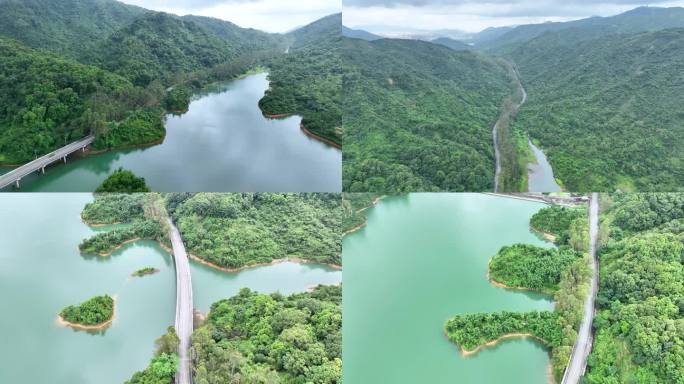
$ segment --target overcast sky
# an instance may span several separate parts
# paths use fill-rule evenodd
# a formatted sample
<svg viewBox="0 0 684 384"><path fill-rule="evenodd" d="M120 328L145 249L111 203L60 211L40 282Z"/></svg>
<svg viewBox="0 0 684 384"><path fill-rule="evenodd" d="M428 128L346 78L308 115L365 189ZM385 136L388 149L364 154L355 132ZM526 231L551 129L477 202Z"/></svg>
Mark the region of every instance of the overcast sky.
<svg viewBox="0 0 684 384"><path fill-rule="evenodd" d="M126 3L136 5L149 9L182 15L191 14L218 18L230 21L242 27L249 27L271 32L285 32L300 26L305 25L322 17L341 11L341 0L118 0Z"/></svg>
<svg viewBox="0 0 684 384"><path fill-rule="evenodd" d="M684 0L641 1L637 0L343 0L343 23L348 27L364 28L377 33L382 33L384 27L391 26L410 27L416 29L456 29L472 32L477 32L488 27L538 23L549 21L566 21L594 16L611 16L643 5L660 6L684 6Z"/></svg>

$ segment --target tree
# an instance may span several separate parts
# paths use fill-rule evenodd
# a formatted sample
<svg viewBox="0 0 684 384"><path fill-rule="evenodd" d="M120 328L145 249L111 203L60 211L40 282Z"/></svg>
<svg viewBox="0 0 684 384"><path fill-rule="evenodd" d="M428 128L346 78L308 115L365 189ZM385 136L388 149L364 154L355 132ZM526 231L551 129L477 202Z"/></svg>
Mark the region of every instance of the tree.
<svg viewBox="0 0 684 384"><path fill-rule="evenodd" d="M96 190L97 193L113 192L124 193L146 192L150 192L149 188L146 184L144 178L135 176L133 172L119 168L110 175Z"/></svg>

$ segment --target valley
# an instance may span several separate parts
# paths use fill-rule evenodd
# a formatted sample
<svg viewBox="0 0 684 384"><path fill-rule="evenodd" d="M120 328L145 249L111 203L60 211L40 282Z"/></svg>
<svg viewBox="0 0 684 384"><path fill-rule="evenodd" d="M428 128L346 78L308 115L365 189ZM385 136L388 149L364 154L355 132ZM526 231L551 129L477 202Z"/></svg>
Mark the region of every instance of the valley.
<svg viewBox="0 0 684 384"><path fill-rule="evenodd" d="M105 153L104 158L92 160L98 166L86 165L80 168L87 180L79 186L58 176L71 173L65 170L50 172L53 178L36 184L35 190L62 190L66 184L76 191L92 191L114 168L105 168L117 158L125 158L132 148L152 146L166 141L170 132L168 113L182 114L186 112L194 96L232 80L239 84L243 74L266 68L269 74L268 84L258 80L249 94L239 98L243 104L234 106L251 111L260 110L267 114L292 115L287 127L296 125L297 129L273 127L269 136L261 119L244 119L232 110L223 110L222 122L216 121L219 111L214 110L213 124L235 125L246 131L259 126L251 141L245 142L245 132L236 135L235 145L252 148L254 156L275 150L278 163L289 166L292 174L304 174L303 168L320 167L309 176L319 183L308 184L308 180L283 177L266 184L258 169L250 180L248 164L257 164L253 159L214 157L201 142L201 133L189 136L191 152L206 154L205 162L220 163L234 183L212 186L211 190L306 190L337 191L340 169L341 117L339 106L342 83L334 63L340 58L336 50L340 15L330 15L287 33L267 33L214 18L156 12L114 1L62 0L56 6L46 0L0 1L0 62L0 87L3 91L0 101L5 107L0 112L0 163L3 172L92 134L91 153ZM188 185L192 191L214 182L210 174L200 183L169 179L152 183L152 187L167 190L182 190L181 185ZM320 141L333 150L307 143L306 136ZM202 130L202 122L193 121L187 131ZM173 166L187 174L194 172L192 166L183 168L184 163ZM161 169L152 169L142 176L154 179ZM153 159L159 164L170 159L162 155ZM272 145L254 141L265 135ZM96 20L88 18L92 14L99 14Z"/></svg>
<svg viewBox="0 0 684 384"><path fill-rule="evenodd" d="M579 192L602 191L676 191L682 188L682 116L676 102L684 91L681 84L684 20L684 8L639 7L613 16L489 29L472 35L460 46L435 39L435 33L404 39L365 35L357 30L347 33L342 54L349 73L345 88L345 108L350 116L345 122L347 152L343 157L343 191L518 191L551 192L562 189ZM488 132L496 138L487 145L483 138ZM375 103L364 101L372 93ZM522 98L526 94L525 104L515 101ZM447 63L443 61L448 56L454 57Z"/></svg>

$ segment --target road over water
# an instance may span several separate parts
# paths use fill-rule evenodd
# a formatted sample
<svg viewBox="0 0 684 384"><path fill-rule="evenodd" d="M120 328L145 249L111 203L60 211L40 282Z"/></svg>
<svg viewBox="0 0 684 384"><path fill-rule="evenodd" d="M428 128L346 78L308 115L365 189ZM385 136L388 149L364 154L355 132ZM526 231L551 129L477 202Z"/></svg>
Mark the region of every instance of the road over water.
<svg viewBox="0 0 684 384"><path fill-rule="evenodd" d="M584 314L574 349L567 368L563 377L562 384L574 384L578 383L586 368L587 357L591 351L592 341L592 323L595 310L595 301L598 285L598 265L596 256L596 252L598 231L598 216L599 212L598 203L598 193L592 193L589 208L589 220L590 240L589 251L591 258L592 279L589 293L586 300Z"/></svg>
<svg viewBox="0 0 684 384"><path fill-rule="evenodd" d="M95 138L91 135L84 138L76 142L67 145L30 162L19 167L3 175L0 175L0 189L8 186L12 184L19 186L19 181L24 177L39 170L43 170L44 172L45 167L60 160L64 160L66 163L66 156L79 150L82 150L93 142Z"/></svg>
<svg viewBox="0 0 684 384"><path fill-rule="evenodd" d="M179 232L172 221L168 219L169 227L170 225L169 236L172 245L176 268L177 290L175 328L180 341L179 348L179 356L180 358L179 369L176 376L176 384L192 384L191 365L189 353L190 340L193 329L193 306L192 287L189 260Z"/></svg>

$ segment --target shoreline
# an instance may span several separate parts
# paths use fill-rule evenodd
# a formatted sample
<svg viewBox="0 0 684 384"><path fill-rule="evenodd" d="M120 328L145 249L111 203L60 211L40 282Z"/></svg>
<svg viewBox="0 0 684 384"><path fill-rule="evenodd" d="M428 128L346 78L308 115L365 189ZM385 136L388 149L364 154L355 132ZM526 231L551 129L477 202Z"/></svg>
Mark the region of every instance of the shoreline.
<svg viewBox="0 0 684 384"><path fill-rule="evenodd" d="M320 141L336 148L341 150L342 149L342 145L324 137L318 135L312 132L305 127L303 123L300 123L300 129L308 136L312 138Z"/></svg>
<svg viewBox="0 0 684 384"><path fill-rule="evenodd" d="M69 327L76 330L101 330L107 328L112 324L116 317L116 305L117 299L115 294L112 297L113 302L112 313L112 317L106 321L96 324L90 325L86 325L78 323L73 323L63 319L61 315L58 315L56 321L57 324L64 327Z"/></svg>
<svg viewBox="0 0 684 384"><path fill-rule="evenodd" d="M530 333L524 333L519 332L515 333L508 333L501 336L495 339L480 345L471 350L467 350L459 345L459 347L463 356L471 356L477 353L482 349L494 346L503 341L514 338L531 338L536 340L541 343L545 346L547 345L545 341L539 337L534 335Z"/></svg>
<svg viewBox="0 0 684 384"><path fill-rule="evenodd" d="M114 252L120 249L127 244L130 243L141 240L143 240L143 238L134 238L125 241L119 244L114 248L111 250L107 252L101 252L97 253L85 252L80 250L79 246L78 249L81 254L92 255L103 257L107 257L111 256Z"/></svg>
<svg viewBox="0 0 684 384"><path fill-rule="evenodd" d="M329 139L316 134L312 132L304 126L304 124L300 122L300 129L308 136L312 138L334 147L341 150L342 148L341 144L335 142ZM293 113L270 114L261 110L262 114L265 118L275 120L279 120L294 116L296 115Z"/></svg>
<svg viewBox="0 0 684 384"><path fill-rule="evenodd" d="M545 292L545 291L522 286L510 286L504 283L498 281L491 277L490 270L490 265L493 257L489 259L487 267L487 272L486 276L488 281L494 286L499 288L515 290L528 291L550 296L553 297L554 293Z"/></svg>
<svg viewBox="0 0 684 384"><path fill-rule="evenodd" d="M361 229L367 225L367 219L365 219L362 223L348 230L343 232L341 236L343 237L347 235L355 232Z"/></svg>
<svg viewBox="0 0 684 384"><path fill-rule="evenodd" d="M285 262L292 262L302 264L315 264L324 265L336 270L342 270L343 268L341 265L317 262L295 257L286 257L275 259L270 262L251 264L236 268L223 267L194 254L187 252L187 255L192 259L200 263L215 269L225 272L231 272L233 273L242 271L248 269L272 265ZM173 249L158 241L159 245L170 254L173 255Z"/></svg>
<svg viewBox="0 0 684 384"><path fill-rule="evenodd" d="M556 237L554 234L542 231L530 226L530 230L535 233L542 236L544 239L553 243L555 243Z"/></svg>
<svg viewBox="0 0 684 384"><path fill-rule="evenodd" d="M388 195L383 195L376 197L371 203L371 204L356 211L357 214L366 210L374 207L378 204L380 200L387 196ZM367 224L367 218L365 218L364 222L346 231L342 232L342 237L357 231L366 226Z"/></svg>

